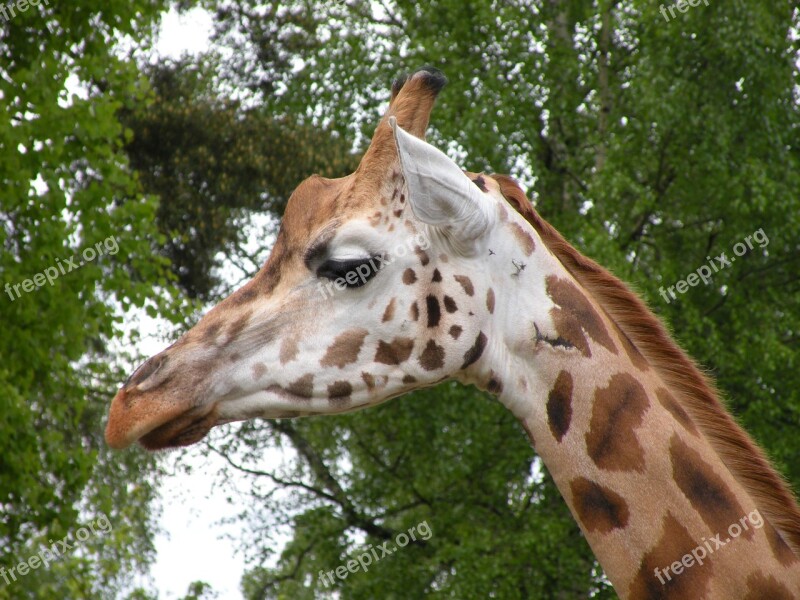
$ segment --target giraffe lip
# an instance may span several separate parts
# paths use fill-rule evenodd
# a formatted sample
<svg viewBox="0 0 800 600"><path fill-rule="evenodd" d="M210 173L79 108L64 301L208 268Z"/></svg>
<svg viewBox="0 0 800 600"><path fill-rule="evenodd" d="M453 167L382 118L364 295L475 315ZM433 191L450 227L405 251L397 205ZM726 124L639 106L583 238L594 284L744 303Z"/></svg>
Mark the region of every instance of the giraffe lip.
<svg viewBox="0 0 800 600"><path fill-rule="evenodd" d="M156 427L138 439L140 445L150 451L181 447L191 445L202 440L213 427L219 423L216 406L194 408Z"/></svg>

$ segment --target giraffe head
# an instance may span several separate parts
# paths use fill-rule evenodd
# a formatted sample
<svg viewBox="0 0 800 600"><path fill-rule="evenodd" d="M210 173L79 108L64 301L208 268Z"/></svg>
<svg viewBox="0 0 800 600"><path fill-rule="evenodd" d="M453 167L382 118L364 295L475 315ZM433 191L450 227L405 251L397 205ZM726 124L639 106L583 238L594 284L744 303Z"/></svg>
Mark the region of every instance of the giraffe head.
<svg viewBox="0 0 800 600"><path fill-rule="evenodd" d="M132 374L112 402L105 440L118 449L138 441L149 450L186 445L199 441L214 425L257 417L280 418L344 412L376 404L409 391L455 377L500 393L503 384L488 359L500 305L507 300L497 295L491 281L518 277L533 259L535 233L504 199L496 179L463 173L447 156L424 141L429 115L445 79L437 70L422 70L393 85L391 102L357 170L346 178L330 179L314 176L304 181L290 197L272 254L255 278L215 307L170 347L148 360ZM501 272L493 257L505 256Z"/></svg>

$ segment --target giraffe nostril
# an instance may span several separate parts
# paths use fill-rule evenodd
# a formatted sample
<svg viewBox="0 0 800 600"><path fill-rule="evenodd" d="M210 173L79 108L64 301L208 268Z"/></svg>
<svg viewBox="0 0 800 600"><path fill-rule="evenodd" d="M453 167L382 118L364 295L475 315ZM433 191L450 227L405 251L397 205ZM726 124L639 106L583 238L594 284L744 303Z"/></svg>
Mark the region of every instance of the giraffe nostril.
<svg viewBox="0 0 800 600"><path fill-rule="evenodd" d="M136 387L157 373L168 361L168 356L161 354L149 359L138 368L134 372L123 385L123 390L127 390L132 387Z"/></svg>

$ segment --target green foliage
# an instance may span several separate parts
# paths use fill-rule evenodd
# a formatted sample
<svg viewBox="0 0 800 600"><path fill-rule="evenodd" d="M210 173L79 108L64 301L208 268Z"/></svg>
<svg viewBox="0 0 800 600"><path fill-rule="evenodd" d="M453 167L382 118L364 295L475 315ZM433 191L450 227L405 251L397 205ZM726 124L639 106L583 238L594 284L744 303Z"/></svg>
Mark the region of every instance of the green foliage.
<svg viewBox="0 0 800 600"><path fill-rule="evenodd" d="M124 340L119 325L120 309L148 304L169 317L169 300L152 300L153 288L167 276L166 262L150 252L159 235L153 227L156 200L140 195L121 148L122 131L116 112L140 99L136 65L112 52L113 40L123 35L144 39L165 3L140 0L111 3L83 1L40 3L0 24L0 224L0 272L4 288L0 302L0 484L0 567L11 570L55 541L74 535L81 526L105 514L113 528L109 534L93 537L46 568L42 566L10 583L0 581L0 598L111 598L135 570L152 559L151 533L154 525L148 506L154 495L156 471L154 458L132 453L110 455L102 438L104 415L123 373L112 366L106 349L112 340ZM17 295L13 287L76 256L76 269L60 273L53 283ZM98 244L104 249L97 258L78 265L79 253ZM83 91L72 95L66 88L67 78Z"/></svg>
<svg viewBox="0 0 800 600"><path fill-rule="evenodd" d="M252 211L268 211L280 215L290 194L300 181L312 173L319 172L329 176L343 176L355 168L354 157L343 139L326 131L299 126L289 117L277 118L262 108L245 107L242 102L221 97L215 75L219 68L213 56L209 55L194 62L182 61L157 63L146 70L154 95L153 102L138 104L123 116L123 122L131 131L126 151L145 191L160 198L156 224L167 240L159 250L170 260L179 285L190 297L209 299L220 282L214 271L220 264L219 253L237 254L242 240L241 218Z"/></svg>
<svg viewBox="0 0 800 600"><path fill-rule="evenodd" d="M798 229L800 186L797 12L789 3L717 3L695 7L667 23L656 3L633 0L514 1L332 2L230 0L206 3L217 9L218 39L235 49L228 67L233 83L249 90L275 114L294 114L302 122L325 124L366 146L394 76L427 63L443 69L450 80L433 114L431 139L464 160L464 168L512 173L526 183L541 213L580 249L631 282L673 328L679 341L717 376L733 410L795 485L800 482L798 369ZM273 569L256 567L244 579L248 598L335 597L317 581L317 572L337 567L355 548L354 533L376 542L381 527L396 533L425 517L435 533L426 548L409 547L365 573L336 582L338 598L420 597L423 591L451 597L554 598L613 597L548 477L530 477L532 454L512 419L468 389L446 386L348 417L301 422L291 426L243 426L229 452L249 467L257 462L256 448L302 436L313 451L299 452L299 463L280 476L263 474L292 495L269 495L268 507L252 513L252 559L258 564L270 556L267 529L283 525L294 535ZM666 303L659 292L677 282L761 227L771 240L715 275L712 281Z"/></svg>

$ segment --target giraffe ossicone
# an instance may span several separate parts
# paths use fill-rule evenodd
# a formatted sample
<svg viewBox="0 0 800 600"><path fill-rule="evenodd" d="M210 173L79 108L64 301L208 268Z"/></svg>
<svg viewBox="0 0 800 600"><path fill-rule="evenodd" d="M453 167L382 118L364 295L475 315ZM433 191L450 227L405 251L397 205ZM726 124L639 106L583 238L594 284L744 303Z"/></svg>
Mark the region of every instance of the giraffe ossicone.
<svg viewBox="0 0 800 600"><path fill-rule="evenodd" d="M105 440L119 449L137 442L149 450L182 446L200 441L214 425L254 418L283 418L348 412L451 378L491 391L522 423L611 581L622 598L800 598L800 508L762 452L723 408L712 385L678 347L643 302L604 269L578 252L538 215L517 183L505 176L467 173L423 139L434 102L446 79L437 71L427 68L393 84L391 101L356 172L342 179L308 178L291 195L270 259L252 280L216 306L174 344L143 364L119 390L110 408ZM705 540L728 537L728 542L696 564L686 565ZM340 282L337 294L319 294L320 283ZM761 527L746 520L757 513Z"/></svg>

